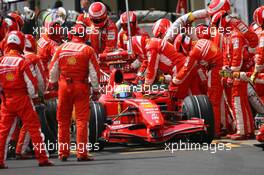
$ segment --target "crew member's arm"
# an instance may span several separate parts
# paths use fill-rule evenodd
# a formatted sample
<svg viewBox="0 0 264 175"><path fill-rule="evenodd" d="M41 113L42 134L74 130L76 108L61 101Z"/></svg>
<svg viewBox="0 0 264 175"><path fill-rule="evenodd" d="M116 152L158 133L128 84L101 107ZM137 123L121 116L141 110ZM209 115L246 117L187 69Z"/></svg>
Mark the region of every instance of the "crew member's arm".
<svg viewBox="0 0 264 175"><path fill-rule="evenodd" d="M117 46L118 36L118 30L115 24L114 23L108 27L107 32L107 39L105 44L106 46L104 52L111 52L115 50Z"/></svg>
<svg viewBox="0 0 264 175"><path fill-rule="evenodd" d="M181 31L181 29L187 26L187 24L191 23L196 20L203 19L209 17L209 16L206 9L202 9L200 10L196 10L198 11L191 12L180 17L176 20L168 30L165 37L164 36L164 40L171 42L173 42L175 38Z"/></svg>
<svg viewBox="0 0 264 175"><path fill-rule="evenodd" d="M29 95L32 99L37 97L38 95L38 84L37 77L36 73L32 64L28 63L25 61L21 62L22 66L20 67L22 67L21 72L23 73L23 77L25 82L27 86L27 90Z"/></svg>
<svg viewBox="0 0 264 175"><path fill-rule="evenodd" d="M60 73L59 68L59 58L60 50L62 46L55 52L55 53L50 63L49 68L49 84L56 84L58 81Z"/></svg>
<svg viewBox="0 0 264 175"><path fill-rule="evenodd" d="M148 85L152 85L156 77L157 72L159 68L158 65L159 67L159 58L156 50L154 49L150 49L152 50L147 51L147 55L148 65L146 71L145 80L145 84Z"/></svg>
<svg viewBox="0 0 264 175"><path fill-rule="evenodd" d="M97 61L97 57L95 52L92 48L88 48L90 49L87 52L87 53L89 56L89 75L94 92L95 91L99 91L100 74L100 69L99 65Z"/></svg>
<svg viewBox="0 0 264 175"><path fill-rule="evenodd" d="M37 74L38 84L39 91L42 93L44 93L44 92L46 88L46 81L47 77L45 75L45 71L44 71L45 69L43 64L41 60L39 59L37 62L36 66L35 64L35 69Z"/></svg>
<svg viewBox="0 0 264 175"><path fill-rule="evenodd" d="M123 35L124 37L124 32L122 31L121 30L118 34L118 48L120 48L125 49L124 44Z"/></svg>
<svg viewBox="0 0 264 175"><path fill-rule="evenodd" d="M259 44L256 50L255 61L255 68L254 72L261 72L264 68L264 31L262 35L261 33L261 36L259 40Z"/></svg>
<svg viewBox="0 0 264 175"><path fill-rule="evenodd" d="M173 84L178 85L183 83L188 77L190 73L193 69L194 68L196 67L198 62L197 59L196 54L192 53L195 51L193 50L192 50L189 55L189 56L186 57L185 60L184 66L180 69L178 73L175 73L174 74L173 78L172 80ZM176 77L175 75L176 74Z"/></svg>
<svg viewBox="0 0 264 175"><path fill-rule="evenodd" d="M242 67L243 63L243 57L245 46L243 43L243 41L241 37L242 36L240 36L236 33L234 34L232 34L231 40L232 44L233 54L231 57L232 57L231 68L231 69L233 72L240 71Z"/></svg>
<svg viewBox="0 0 264 175"><path fill-rule="evenodd" d="M249 47L253 48L257 47L258 43L258 38L257 34L250 29L244 22L239 19L233 17L229 15L225 17L227 22L228 22L228 26L234 28L239 32L241 33L243 37L247 40Z"/></svg>

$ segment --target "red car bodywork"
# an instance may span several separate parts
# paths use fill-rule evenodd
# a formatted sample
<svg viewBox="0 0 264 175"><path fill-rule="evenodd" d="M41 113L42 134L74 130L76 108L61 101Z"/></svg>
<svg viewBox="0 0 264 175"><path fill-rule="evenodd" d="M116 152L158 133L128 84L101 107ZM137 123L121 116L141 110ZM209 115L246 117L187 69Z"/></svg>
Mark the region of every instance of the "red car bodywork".
<svg viewBox="0 0 264 175"><path fill-rule="evenodd" d="M140 140L152 143L161 143L177 137L181 137L188 134L204 131L206 131L206 127L204 123L204 119L197 118L185 119L181 112L175 112L177 107L181 108L180 103L174 102L166 91L161 93L147 95L137 92L133 92L133 96L123 99L113 97L113 92L110 91L100 97L99 101L103 106L105 111L107 123L101 137L108 142L133 142L133 140Z"/></svg>

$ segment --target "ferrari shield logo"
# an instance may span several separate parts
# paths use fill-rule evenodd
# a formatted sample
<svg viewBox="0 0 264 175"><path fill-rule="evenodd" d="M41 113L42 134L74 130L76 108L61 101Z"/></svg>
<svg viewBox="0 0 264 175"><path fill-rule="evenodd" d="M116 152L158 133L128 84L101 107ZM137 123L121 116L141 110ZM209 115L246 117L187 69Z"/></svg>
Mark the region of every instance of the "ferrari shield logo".
<svg viewBox="0 0 264 175"><path fill-rule="evenodd" d="M6 76L6 80L9 81L13 81L14 79L14 74L12 73L7 73Z"/></svg>
<svg viewBox="0 0 264 175"><path fill-rule="evenodd" d="M75 65L76 63L76 58L75 57L71 57L67 59L67 63L70 65Z"/></svg>

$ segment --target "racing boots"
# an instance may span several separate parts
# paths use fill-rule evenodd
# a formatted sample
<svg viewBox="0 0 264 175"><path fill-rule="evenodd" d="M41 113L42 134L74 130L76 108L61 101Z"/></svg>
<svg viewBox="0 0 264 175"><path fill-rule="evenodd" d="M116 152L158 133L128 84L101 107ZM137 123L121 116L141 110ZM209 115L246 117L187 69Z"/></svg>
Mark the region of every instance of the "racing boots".
<svg viewBox="0 0 264 175"><path fill-rule="evenodd" d="M42 167L54 166L54 163L48 160L41 162L39 164L40 167Z"/></svg>
<svg viewBox="0 0 264 175"><path fill-rule="evenodd" d="M90 155L86 155L88 156L79 157L78 156L77 161L81 161L79 162L84 161L92 161L95 159Z"/></svg>
<svg viewBox="0 0 264 175"><path fill-rule="evenodd" d="M8 166L7 166L3 163L0 164L0 169L8 169Z"/></svg>
<svg viewBox="0 0 264 175"><path fill-rule="evenodd" d="M235 134L227 135L227 139L228 138L232 140L244 140L251 139L255 138L255 136L252 132L252 134L243 135L239 134Z"/></svg>
<svg viewBox="0 0 264 175"><path fill-rule="evenodd" d="M61 162L66 162L68 160L68 156L59 156L59 160L63 161Z"/></svg>

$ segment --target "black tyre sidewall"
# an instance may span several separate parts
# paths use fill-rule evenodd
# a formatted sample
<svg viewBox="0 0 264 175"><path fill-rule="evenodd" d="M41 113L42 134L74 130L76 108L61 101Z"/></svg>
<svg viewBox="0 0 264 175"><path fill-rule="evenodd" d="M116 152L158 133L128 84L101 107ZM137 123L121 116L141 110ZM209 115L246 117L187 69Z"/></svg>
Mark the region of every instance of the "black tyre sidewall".
<svg viewBox="0 0 264 175"><path fill-rule="evenodd" d="M212 106L210 101L208 97L204 95L200 95L196 96L189 96L184 99L183 108L183 109L187 116L187 119L190 119L194 117L204 119L205 121L205 125L207 125L207 131L205 132L200 133L196 134L192 134L189 136L189 140L192 142L206 143L210 144L212 141L214 137L214 115Z"/></svg>
<svg viewBox="0 0 264 175"><path fill-rule="evenodd" d="M100 140L101 135L105 128L105 113L103 105L98 102L91 101L90 104L90 114L89 131L89 141L93 146L93 148L95 144L98 144L99 148L99 150L102 150L103 142L101 141Z"/></svg>

